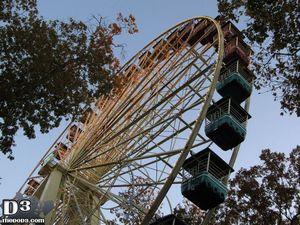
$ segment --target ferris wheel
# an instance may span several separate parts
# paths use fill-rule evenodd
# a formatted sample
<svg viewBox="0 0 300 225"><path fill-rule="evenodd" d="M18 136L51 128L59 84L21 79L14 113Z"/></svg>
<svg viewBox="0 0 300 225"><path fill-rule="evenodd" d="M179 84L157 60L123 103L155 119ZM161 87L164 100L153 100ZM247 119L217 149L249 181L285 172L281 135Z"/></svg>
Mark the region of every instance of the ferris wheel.
<svg viewBox="0 0 300 225"><path fill-rule="evenodd" d="M248 105L243 103L251 95L251 84L254 77L247 68L251 51L237 34L236 28L230 23L221 23L209 17L197 17L182 22L168 30L152 41L124 65L116 75L120 85L114 89L109 97L102 96L85 111L80 119L71 123L50 148L30 175L20 190L24 195L37 197L41 201L52 201L55 207L46 216L46 224L107 224L114 216L110 211L119 207L138 214L141 218L141 224L166 224L154 219L156 211L164 204L172 206L174 191L181 191L184 196L204 210L213 208L224 200L227 187L220 182L230 174L238 151L238 146L245 138L247 120L251 117L247 112ZM118 194L138 186L151 192L149 202L141 204L138 195L134 191L126 196ZM214 146L225 150L234 149L229 165L210 149ZM200 189L206 196L194 197ZM211 192L204 192L210 187ZM219 95L214 94L217 88Z"/></svg>

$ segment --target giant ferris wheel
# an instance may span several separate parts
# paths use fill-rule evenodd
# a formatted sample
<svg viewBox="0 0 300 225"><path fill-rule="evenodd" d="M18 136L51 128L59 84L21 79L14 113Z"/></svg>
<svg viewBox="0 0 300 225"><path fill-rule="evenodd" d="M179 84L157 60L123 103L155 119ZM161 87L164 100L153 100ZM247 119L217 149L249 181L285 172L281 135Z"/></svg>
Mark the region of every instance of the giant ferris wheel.
<svg viewBox="0 0 300 225"><path fill-rule="evenodd" d="M223 201L226 195L226 180L232 169L240 144L245 138L247 121L250 117L248 111L253 76L247 67L251 50L243 41L237 29L230 23L220 22L209 17L197 17L182 22L168 30L152 41L124 65L116 75L122 84L114 89L109 97L101 97L85 110L80 120L72 122L53 144L30 175L20 190L25 195L37 197L41 201L54 201L54 208L46 216L46 224L107 224L114 216L110 211L119 207L138 214L141 218L141 224L165 224L154 220L155 214L162 204L172 205L175 190L175 196L181 194L191 201L204 210L209 210ZM149 202L141 204L135 192L128 192L127 196L119 195L136 186L151 191ZM227 150L232 149L231 161L227 165L211 148ZM215 93L216 88L219 94Z"/></svg>

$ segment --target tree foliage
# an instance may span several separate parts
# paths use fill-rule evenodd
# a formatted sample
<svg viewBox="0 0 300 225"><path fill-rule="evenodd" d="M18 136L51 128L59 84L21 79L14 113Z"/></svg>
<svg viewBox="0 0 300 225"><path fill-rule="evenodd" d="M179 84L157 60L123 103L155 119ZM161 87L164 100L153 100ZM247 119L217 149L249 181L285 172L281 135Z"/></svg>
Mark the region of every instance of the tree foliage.
<svg viewBox="0 0 300 225"><path fill-rule="evenodd" d="M155 199L156 193L157 195L156 191L153 186L149 186L145 185L150 182L151 184L151 181L145 178L141 177L135 177L132 181L132 185L126 190L119 192L119 196L127 200L128 200L128 205L125 205L111 209L111 213L115 215L116 218L108 222L111 225L116 225L120 224L129 225L136 225L141 223L144 216L144 214L137 209L134 205L139 206L144 209L149 210L151 205ZM162 214L159 210L156 214L157 218Z"/></svg>
<svg viewBox="0 0 300 225"><path fill-rule="evenodd" d="M198 225L202 223L205 215L205 212L201 210L195 205L189 201L188 200L184 199L182 203L177 205L174 210L174 213L179 219L187 224L192 225Z"/></svg>
<svg viewBox="0 0 300 225"><path fill-rule="evenodd" d="M0 150L12 160L12 148L15 144L14 138L17 131L22 130L28 138L34 138L36 126L44 134L54 127L58 127L62 119L71 117L78 114L82 109L100 95L109 93L115 82L112 76L120 64L113 51L117 45L114 41L114 37L126 31L131 34L137 32L135 20L131 14L128 18L119 13L115 22L107 23L101 18L94 18L94 23L88 24L71 18L67 21L45 20L39 13L36 0L3 0L0 4L0 121Z"/></svg>
<svg viewBox="0 0 300 225"><path fill-rule="evenodd" d="M271 0L218 0L219 12L223 18L233 20L237 22L242 19L246 19L246 27L244 31L245 35L249 38L250 44L255 50L255 54L253 58L253 68L258 78L255 85L257 89L264 88L272 92L276 100L280 100L282 112L296 113L300 117L300 66L299 62L300 56L300 22L299 1L295 0L279 0L275 1Z"/></svg>
<svg viewBox="0 0 300 225"><path fill-rule="evenodd" d="M223 225L227 224L262 225L274 224L283 225L300 225L300 219L300 145L287 156L284 153L272 152L268 149L262 151L260 158L263 163L260 165L254 166L249 169L241 169L230 183L230 187L229 196L223 208L221 205L218 215L218 224Z"/></svg>

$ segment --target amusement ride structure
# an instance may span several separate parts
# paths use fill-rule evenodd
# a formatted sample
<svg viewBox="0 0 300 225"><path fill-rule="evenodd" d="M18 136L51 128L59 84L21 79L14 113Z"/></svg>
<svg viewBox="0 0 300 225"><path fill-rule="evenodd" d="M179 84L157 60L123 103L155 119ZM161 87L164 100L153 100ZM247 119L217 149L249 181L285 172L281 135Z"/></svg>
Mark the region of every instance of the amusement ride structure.
<svg viewBox="0 0 300 225"><path fill-rule="evenodd" d="M213 209L225 200L227 192L226 184L238 154L240 144L245 138L247 120L251 117L248 113L249 102L254 76L248 68L251 49L244 43L242 34L232 23L219 21L208 17L197 17L180 23L168 30L152 41L123 66L116 75L122 81L122 85L113 90L110 97L102 96L89 107L78 121L72 121L47 152L25 182L19 191L28 196L34 196L41 201L52 201L55 207L46 216L46 224L107 224L114 216L110 210L121 207L129 212L138 213L142 218L141 224L184 224L172 214L158 219L154 217L161 204L172 205L172 192L181 190L182 195L203 210L209 210L204 223L213 215ZM151 190L154 200L145 204L135 200L140 197L134 193L126 197L118 194L136 186ZM211 149L231 150L231 158L228 164Z"/></svg>

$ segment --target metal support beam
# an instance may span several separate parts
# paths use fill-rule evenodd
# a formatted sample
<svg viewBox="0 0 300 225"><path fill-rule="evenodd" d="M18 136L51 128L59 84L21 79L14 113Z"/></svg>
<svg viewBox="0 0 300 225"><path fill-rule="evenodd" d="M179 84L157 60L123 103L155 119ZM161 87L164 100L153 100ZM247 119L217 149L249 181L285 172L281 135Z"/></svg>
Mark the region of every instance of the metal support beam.
<svg viewBox="0 0 300 225"><path fill-rule="evenodd" d="M100 210L99 207L101 206L98 206L99 198L97 196L93 196L91 200L92 202L92 211L95 207L96 209L92 215L90 219L90 225L99 225Z"/></svg>
<svg viewBox="0 0 300 225"><path fill-rule="evenodd" d="M55 203L58 197L58 193L62 178L63 173L56 168L51 172L51 174L50 175L43 191L40 198L40 202L53 201L51 202ZM54 214L53 210L46 215L45 220L45 225L50 225L53 218L52 218Z"/></svg>

